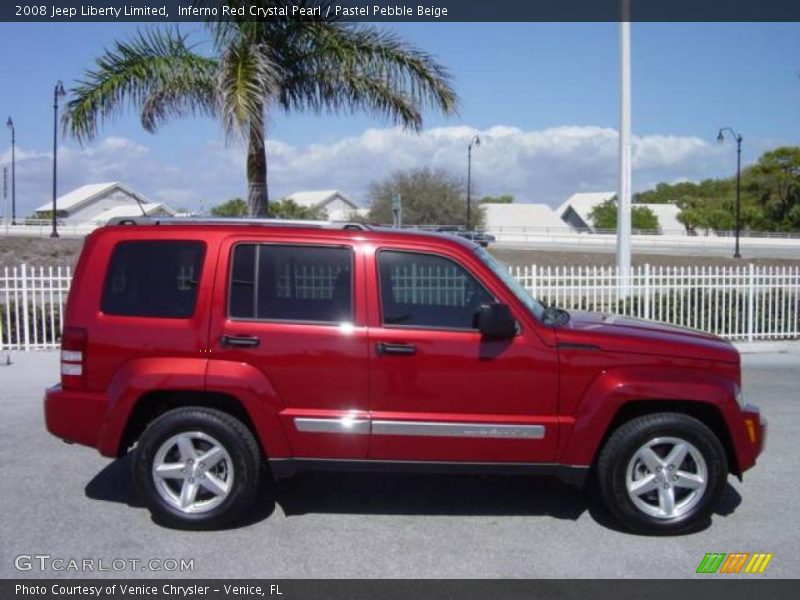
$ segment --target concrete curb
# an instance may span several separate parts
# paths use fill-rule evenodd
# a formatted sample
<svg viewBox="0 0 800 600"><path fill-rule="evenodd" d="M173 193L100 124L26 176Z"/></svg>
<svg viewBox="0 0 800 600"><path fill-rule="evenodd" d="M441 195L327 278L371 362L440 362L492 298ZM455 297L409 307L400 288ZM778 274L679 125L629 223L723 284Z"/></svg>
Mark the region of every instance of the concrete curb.
<svg viewBox="0 0 800 600"><path fill-rule="evenodd" d="M787 340L785 341L768 341L746 342L734 342L733 344L741 354L785 353L800 353L800 340Z"/></svg>

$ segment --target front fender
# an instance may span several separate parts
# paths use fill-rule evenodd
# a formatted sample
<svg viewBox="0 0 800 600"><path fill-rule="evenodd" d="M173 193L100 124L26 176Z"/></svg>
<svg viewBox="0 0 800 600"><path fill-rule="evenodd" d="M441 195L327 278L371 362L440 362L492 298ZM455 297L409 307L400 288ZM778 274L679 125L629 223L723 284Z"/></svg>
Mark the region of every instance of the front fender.
<svg viewBox="0 0 800 600"><path fill-rule="evenodd" d="M706 371L664 367L638 367L618 368L605 370L591 383L575 409L571 427L567 427L560 439L558 454L560 463L572 465L588 465L592 463L602 441L615 416L624 405L631 402L672 400L712 404L720 411L730 430L736 425L731 411L735 406L736 385L733 381Z"/></svg>

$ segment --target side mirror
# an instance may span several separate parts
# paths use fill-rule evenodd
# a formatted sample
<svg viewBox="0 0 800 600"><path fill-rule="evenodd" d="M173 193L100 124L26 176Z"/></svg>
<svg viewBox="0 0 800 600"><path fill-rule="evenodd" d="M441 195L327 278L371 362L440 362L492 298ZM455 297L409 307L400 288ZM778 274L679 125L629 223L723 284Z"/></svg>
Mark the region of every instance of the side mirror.
<svg viewBox="0 0 800 600"><path fill-rule="evenodd" d="M515 337L517 333L517 323L508 306L501 303L489 303L481 306L477 315L477 328L484 337L499 339L506 339Z"/></svg>

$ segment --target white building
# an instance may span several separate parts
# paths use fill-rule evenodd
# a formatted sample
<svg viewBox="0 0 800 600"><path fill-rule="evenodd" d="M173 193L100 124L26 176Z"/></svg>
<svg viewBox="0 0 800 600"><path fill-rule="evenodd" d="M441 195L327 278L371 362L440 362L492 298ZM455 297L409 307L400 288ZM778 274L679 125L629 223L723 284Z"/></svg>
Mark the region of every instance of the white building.
<svg viewBox="0 0 800 600"><path fill-rule="evenodd" d="M285 198L290 199L300 206L313 209L318 208L324 209L329 220L334 221L345 221L349 219L352 214L365 214L366 209L360 208L357 203L338 190L320 190L318 191L301 191L290 194Z"/></svg>
<svg viewBox="0 0 800 600"><path fill-rule="evenodd" d="M577 231L593 231L592 219L589 216L595 206L599 205L616 196L616 192L606 192L575 193L571 196L559 207L555 211L556 215L565 223L573 229Z"/></svg>
<svg viewBox="0 0 800 600"><path fill-rule="evenodd" d="M486 203L480 206L485 209L485 219L486 229L491 232L498 233L520 231L524 228L532 232L535 231L545 233L563 233L570 232L570 227L556 215L550 207L544 204L517 203L503 204Z"/></svg>
<svg viewBox="0 0 800 600"><path fill-rule="evenodd" d="M686 231L685 226L679 221L678 216L682 211L677 205L673 204L660 203L656 204L642 204L634 203L631 207L647 207L654 213L658 220L661 234L683 235Z"/></svg>
<svg viewBox="0 0 800 600"><path fill-rule="evenodd" d="M140 193L119 182L110 182L84 185L56 199L56 210L58 219L67 223L92 223L100 225L114 217L161 216L173 216L177 213L165 204L153 202ZM50 218L53 202L48 202L37 208L35 212L35 218Z"/></svg>
<svg viewBox="0 0 800 600"><path fill-rule="evenodd" d="M577 231L584 231L593 232L594 228L590 214L595 207L616 196L616 192L592 192L590 193L577 193L572 195L559 207L555 210L555 214L573 229ZM677 235L685 233L685 226L677 219L681 211L676 204L645 204L633 203L632 207L645 207L650 209L658 220L660 232L664 234L673 234Z"/></svg>

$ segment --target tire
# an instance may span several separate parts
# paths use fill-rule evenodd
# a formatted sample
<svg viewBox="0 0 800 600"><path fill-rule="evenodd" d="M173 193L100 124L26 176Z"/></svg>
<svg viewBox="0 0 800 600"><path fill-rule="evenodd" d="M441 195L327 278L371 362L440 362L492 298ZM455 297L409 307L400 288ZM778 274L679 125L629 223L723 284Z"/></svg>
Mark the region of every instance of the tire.
<svg viewBox="0 0 800 600"><path fill-rule="evenodd" d="M637 533L656 534L678 534L693 531L706 524L726 484L728 467L725 450L717 437L705 424L690 416L678 413L657 413L636 418L623 424L613 432L599 455L596 467L600 492L607 507L621 524Z"/></svg>
<svg viewBox="0 0 800 600"><path fill-rule="evenodd" d="M184 407L166 412L150 423L139 439L132 456L133 482L139 496L153 514L154 520L167 526L185 529L215 529L224 527L245 514L255 500L258 490L262 463L260 449L252 433L242 422L228 414L217 410L195 407Z"/></svg>

